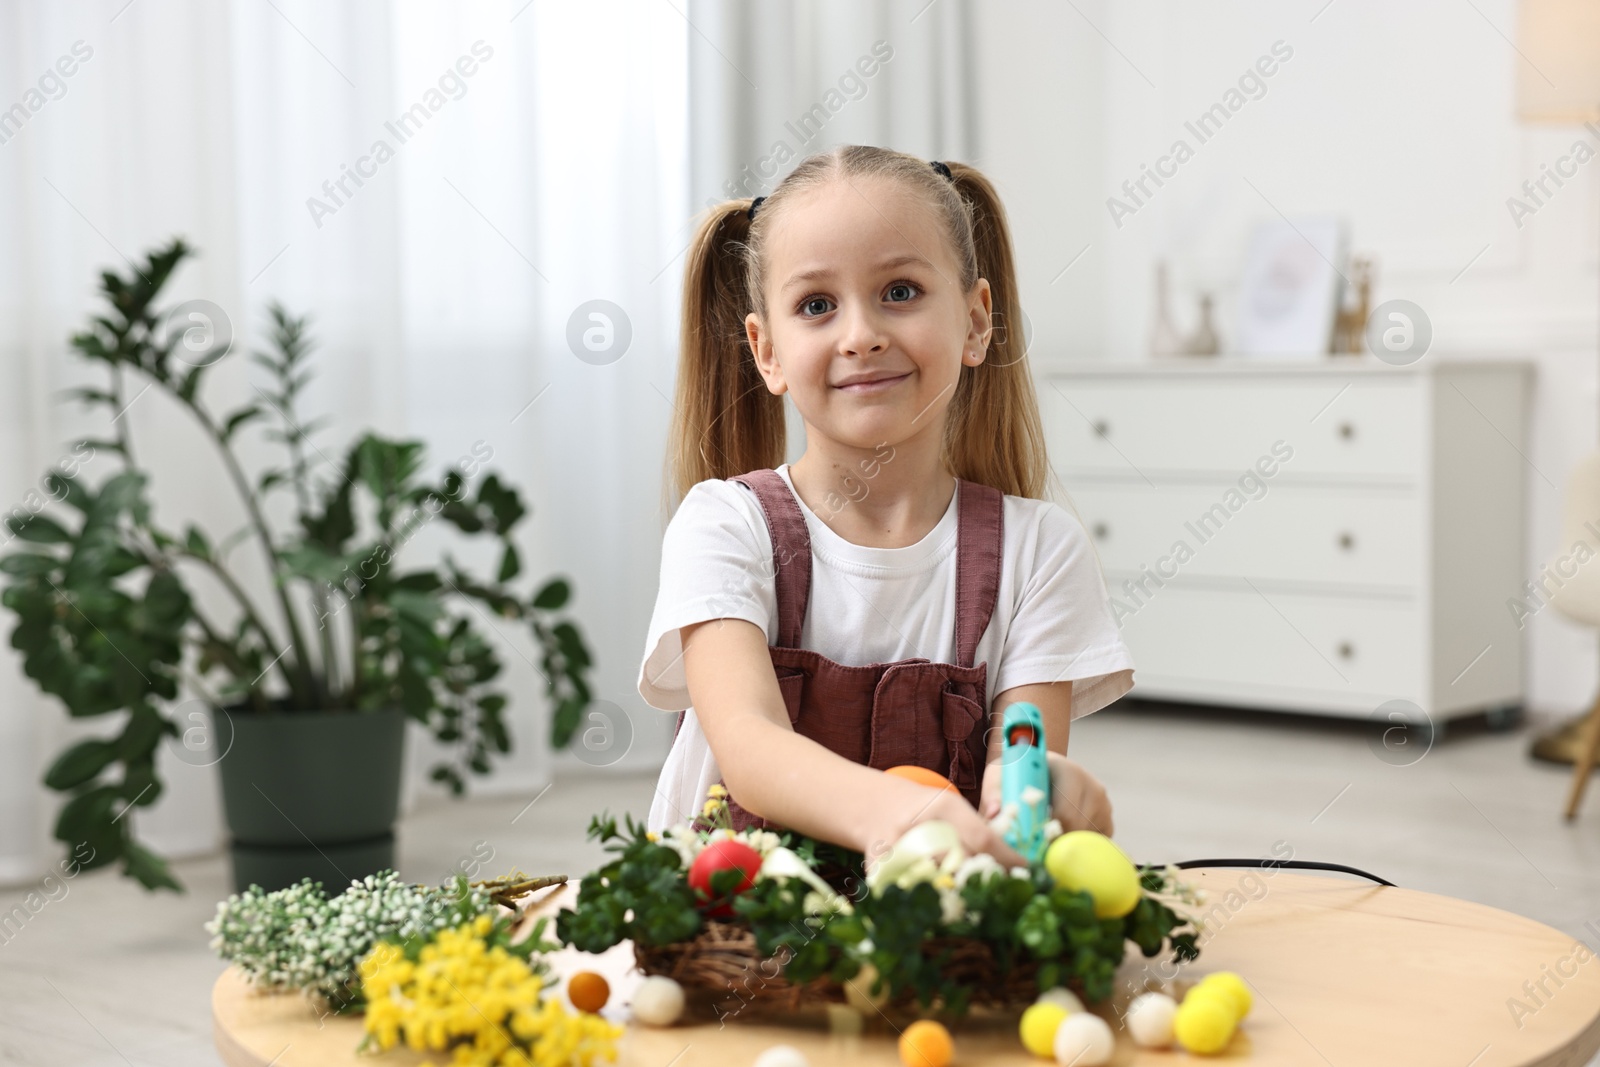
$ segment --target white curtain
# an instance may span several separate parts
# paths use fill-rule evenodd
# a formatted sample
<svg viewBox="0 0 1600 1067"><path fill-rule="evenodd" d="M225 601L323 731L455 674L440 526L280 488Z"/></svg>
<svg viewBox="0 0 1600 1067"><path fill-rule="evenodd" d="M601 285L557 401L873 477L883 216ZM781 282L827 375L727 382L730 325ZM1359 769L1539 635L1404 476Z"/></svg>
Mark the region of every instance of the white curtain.
<svg viewBox="0 0 1600 1067"><path fill-rule="evenodd" d="M969 0L793 0L756 4L732 0L689 0L685 16L689 19L690 191L695 210L725 198L763 196L803 157L842 144L880 144L932 160L949 158L982 164L976 117L976 47ZM786 404L790 460L803 452L803 428L791 401Z"/></svg>
<svg viewBox="0 0 1600 1067"><path fill-rule="evenodd" d="M426 440L432 478L477 446L532 510L521 531L525 582L565 573L575 588L574 614L596 655L595 690L642 727L617 767L658 764L669 725L642 711L633 686L657 575L660 458L673 386L679 251L687 212L687 50L691 27L669 3L322 4L309 0L115 0L83 5L30 0L0 6L0 109L24 107L0 142L0 511L21 504L77 436L103 436L109 416L58 400L61 390L102 380L66 343L96 307L96 279L179 233L200 251L167 288L168 302L205 297L226 310L243 349L262 348L268 300L311 314L320 347L302 415L332 417L316 443L336 463L352 437L365 430ZM8 644L0 655L0 881L33 879L60 849L48 833L62 798L39 785L46 762L77 734L112 732L118 716L75 724L21 672L20 657ZM157 518L169 530L196 522L220 539L244 517L208 445L154 389L126 413L141 463L152 471ZM505 664L516 752L480 787L535 795L551 771L546 712L530 634L481 619ZM132 816L147 841L169 857L211 850L222 838L215 769L190 767L163 754L164 799ZM621 307L632 333L628 350L613 362L580 359L568 342L568 321L583 303L599 299ZM236 354L208 382L213 409L228 409L250 398L264 371ZM407 546L408 563L427 562L441 547L485 570L494 561L429 527ZM269 590L249 544L233 554L259 604ZM199 575L189 583L206 607L227 618L227 602ZM117 461L102 454L81 472L94 485L113 472ZM276 445L248 441L246 463L272 462ZM413 773L430 754L413 743Z"/></svg>
<svg viewBox="0 0 1600 1067"><path fill-rule="evenodd" d="M694 28L689 40L692 123L691 189L697 206L721 197L763 195L791 167L780 162L845 143L878 144L934 159L976 160L973 29L968 0L828 0L750 4L729 0L692 0L687 9Z"/></svg>
<svg viewBox="0 0 1600 1067"><path fill-rule="evenodd" d="M242 348L261 347L268 300L311 314L320 345L303 415L333 417L317 444L331 461L363 430L425 439L435 473L479 447L531 506L522 545L526 576L569 575L576 591L574 612L596 655L596 696L613 706L614 749L586 763L653 770L667 751L673 719L639 702L634 685L658 576L662 453L673 396L682 259L697 211L711 200L764 193L800 156L841 143L878 143L934 158L978 159L968 0L746 4L725 0L614 0L577 5L538 0L451 4L261 0L110 0L77 6L24 0L0 7L0 109L21 101L28 115L0 144L0 511L20 504L78 436L101 436L107 416L57 401L61 390L100 379L65 343L95 307L96 277L180 233L201 252L169 284L169 300L208 298L229 314ZM47 761L77 734L110 732L117 721L74 723L22 673L16 652L0 651L0 882L32 879L59 849L48 833L61 799L38 784ZM126 413L165 528L196 522L219 538L244 520L213 454L174 407L152 390ZM488 622L505 666L516 752L474 788L536 795L551 773L547 718L530 635ZM223 840L214 771L163 758L166 795L133 815L142 836L168 857L209 851ZM611 362L575 355L568 329L596 299L619 307L632 334L626 353ZM211 375L213 408L227 409L249 398L262 370L235 356ZM406 549L414 562L449 546L463 564L491 564L428 527ZM269 587L247 544L234 554L258 603ZM225 617L228 603L199 576L190 583L204 606ZM414 743L406 799L414 800L429 748ZM273 446L258 440L244 446L247 464L274 461ZM115 468L103 456L82 472L95 485ZM45 78L40 107L23 94ZM47 77L65 55L71 76Z"/></svg>

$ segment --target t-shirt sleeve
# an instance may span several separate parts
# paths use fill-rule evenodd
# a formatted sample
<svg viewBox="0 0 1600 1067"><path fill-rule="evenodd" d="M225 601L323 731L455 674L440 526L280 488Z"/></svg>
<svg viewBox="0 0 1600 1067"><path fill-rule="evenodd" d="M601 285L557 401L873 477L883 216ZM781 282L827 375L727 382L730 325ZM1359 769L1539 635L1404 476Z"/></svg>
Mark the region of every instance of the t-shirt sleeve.
<svg viewBox="0 0 1600 1067"><path fill-rule="evenodd" d="M719 618L742 618L760 627L772 639L771 623L776 611L771 541L754 495L734 481L706 480L690 488L672 518L663 537L658 593L648 630L638 683L639 692L646 703L661 710L676 711L690 707L679 628L693 623Z"/></svg>
<svg viewBox="0 0 1600 1067"><path fill-rule="evenodd" d="M1072 719L1076 719L1106 706L1132 689L1134 662L1117 626L1099 562L1087 534L1077 517L1051 502L1039 510L1037 540L1030 574L1024 581L1002 650L1000 669L990 691L996 694L1017 686L1072 680Z"/></svg>

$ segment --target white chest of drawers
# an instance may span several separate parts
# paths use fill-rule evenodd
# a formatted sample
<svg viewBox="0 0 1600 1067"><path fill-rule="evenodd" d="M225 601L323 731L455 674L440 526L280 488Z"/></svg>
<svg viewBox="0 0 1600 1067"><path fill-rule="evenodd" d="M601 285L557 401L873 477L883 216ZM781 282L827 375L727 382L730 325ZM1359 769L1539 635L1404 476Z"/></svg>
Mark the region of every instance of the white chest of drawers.
<svg viewBox="0 0 1600 1067"><path fill-rule="evenodd" d="M1516 708L1523 702L1523 636L1509 602L1523 596L1525 480L1533 471L1524 455L1530 367L1516 362L1442 361L1429 357L1405 369L1358 357L1292 364L1225 359L1166 364L1099 364L1041 375L1040 400L1052 463L1097 547L1122 633L1136 660L1134 696L1354 717L1371 716L1394 700L1412 703L1436 725L1463 714Z"/></svg>

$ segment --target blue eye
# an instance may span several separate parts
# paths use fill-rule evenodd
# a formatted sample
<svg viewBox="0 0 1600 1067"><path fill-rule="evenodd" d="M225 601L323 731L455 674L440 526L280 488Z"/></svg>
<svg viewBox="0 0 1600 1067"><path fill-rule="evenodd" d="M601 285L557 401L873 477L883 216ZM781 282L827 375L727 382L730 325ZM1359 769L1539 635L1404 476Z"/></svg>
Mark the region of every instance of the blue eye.
<svg viewBox="0 0 1600 1067"><path fill-rule="evenodd" d="M886 293L891 302L904 302L912 299L919 290L917 286L906 282L899 282L891 284ZM906 295L901 298L896 298L893 294L904 291Z"/></svg>
<svg viewBox="0 0 1600 1067"><path fill-rule="evenodd" d="M830 303L827 298L818 296L808 298L802 302L799 309L802 316L813 317L826 313L829 308ZM818 308L814 306L819 304L825 306Z"/></svg>

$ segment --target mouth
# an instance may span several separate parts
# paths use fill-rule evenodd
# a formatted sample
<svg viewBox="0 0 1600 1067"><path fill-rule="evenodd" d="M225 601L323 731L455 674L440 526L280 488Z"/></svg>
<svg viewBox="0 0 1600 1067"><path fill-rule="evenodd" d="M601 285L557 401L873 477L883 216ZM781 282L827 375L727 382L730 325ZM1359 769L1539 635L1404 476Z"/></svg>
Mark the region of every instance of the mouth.
<svg viewBox="0 0 1600 1067"><path fill-rule="evenodd" d="M877 379L872 381L853 383L834 387L841 391L855 395L869 395L885 391L908 379L910 372L897 376Z"/></svg>

